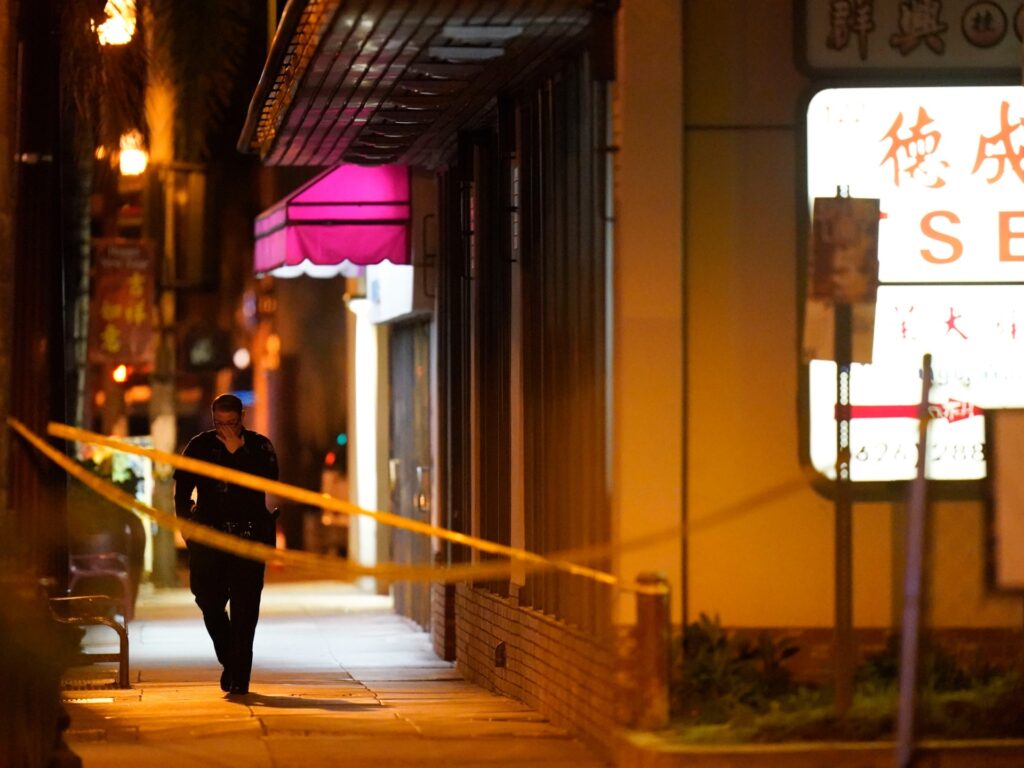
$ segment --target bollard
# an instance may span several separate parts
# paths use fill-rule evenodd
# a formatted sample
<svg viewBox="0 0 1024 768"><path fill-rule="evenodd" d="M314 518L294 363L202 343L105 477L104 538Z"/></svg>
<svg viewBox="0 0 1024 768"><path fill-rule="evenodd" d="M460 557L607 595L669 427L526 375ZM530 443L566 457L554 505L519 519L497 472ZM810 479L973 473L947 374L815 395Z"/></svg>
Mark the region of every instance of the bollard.
<svg viewBox="0 0 1024 768"><path fill-rule="evenodd" d="M670 589L665 575L658 573L644 573L637 576L636 671L637 691L636 727L641 730L659 730L668 726L670 703L669 685L671 661L671 630Z"/></svg>

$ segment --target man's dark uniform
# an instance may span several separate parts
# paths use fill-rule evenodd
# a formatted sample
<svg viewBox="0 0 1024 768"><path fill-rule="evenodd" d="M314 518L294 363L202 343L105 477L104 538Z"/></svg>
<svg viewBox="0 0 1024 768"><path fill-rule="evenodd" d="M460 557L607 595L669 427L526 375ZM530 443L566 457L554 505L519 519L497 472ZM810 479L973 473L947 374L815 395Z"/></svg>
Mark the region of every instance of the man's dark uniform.
<svg viewBox="0 0 1024 768"><path fill-rule="evenodd" d="M218 660L224 668L221 684L223 689L238 693L247 693L251 671L253 640L258 619L265 567L262 562L244 558L193 542L188 542L190 558L190 587L200 608ZM264 493L178 469L175 473L175 507L178 515L240 537L272 544L274 540L274 523L266 507ZM243 445L232 454L218 438L216 430L209 430L194 437L185 448L185 456L270 479L278 479L278 464L274 449L269 439L262 435L242 428ZM191 502L193 488L198 488L196 505ZM230 601L230 620L225 609Z"/></svg>

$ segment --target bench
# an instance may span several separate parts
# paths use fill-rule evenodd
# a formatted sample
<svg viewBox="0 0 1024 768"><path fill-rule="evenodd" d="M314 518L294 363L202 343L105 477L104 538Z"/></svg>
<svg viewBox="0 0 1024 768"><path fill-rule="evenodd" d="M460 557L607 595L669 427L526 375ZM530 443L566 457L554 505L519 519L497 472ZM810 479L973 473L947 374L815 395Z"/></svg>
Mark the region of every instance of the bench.
<svg viewBox="0 0 1024 768"><path fill-rule="evenodd" d="M49 601L51 614L55 620L63 624L74 626L107 626L117 633L119 640L119 649L117 653L87 653L80 650L73 658L73 665L85 665L104 662L118 662L117 688L130 689L129 674L129 645L126 618L124 624L116 620L116 610L120 605L120 600L100 595L85 595L83 596L50 597Z"/></svg>

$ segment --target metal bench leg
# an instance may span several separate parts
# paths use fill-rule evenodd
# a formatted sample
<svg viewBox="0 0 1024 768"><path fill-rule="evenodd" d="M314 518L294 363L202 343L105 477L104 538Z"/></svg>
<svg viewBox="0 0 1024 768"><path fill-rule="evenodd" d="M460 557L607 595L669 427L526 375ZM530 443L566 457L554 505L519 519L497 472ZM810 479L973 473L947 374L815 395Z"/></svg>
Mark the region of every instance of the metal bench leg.
<svg viewBox="0 0 1024 768"><path fill-rule="evenodd" d="M130 689L129 670L129 652L127 628L117 624L115 628L119 637L119 667L118 684L121 689Z"/></svg>

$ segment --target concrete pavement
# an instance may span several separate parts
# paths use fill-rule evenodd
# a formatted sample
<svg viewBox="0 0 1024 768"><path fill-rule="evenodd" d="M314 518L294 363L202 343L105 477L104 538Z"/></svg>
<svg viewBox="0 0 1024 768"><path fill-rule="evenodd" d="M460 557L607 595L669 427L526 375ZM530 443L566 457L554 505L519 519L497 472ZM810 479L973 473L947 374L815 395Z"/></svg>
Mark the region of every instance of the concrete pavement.
<svg viewBox="0 0 1024 768"><path fill-rule="evenodd" d="M71 671L77 690L64 691L71 722L66 740L87 768L118 766L190 768L197 766L268 768L332 766L556 766L594 768L606 765L580 742L526 706L463 681L452 665L434 656L427 635L411 622L392 614L389 600L335 582L268 583L254 649L254 667L249 696L229 698L219 690L219 670L198 612L187 590L164 590L140 598L136 619L130 626L132 690L87 688L100 667ZM91 650L113 649L111 630L95 628L86 637Z"/></svg>

